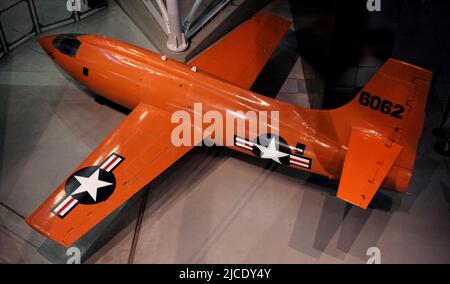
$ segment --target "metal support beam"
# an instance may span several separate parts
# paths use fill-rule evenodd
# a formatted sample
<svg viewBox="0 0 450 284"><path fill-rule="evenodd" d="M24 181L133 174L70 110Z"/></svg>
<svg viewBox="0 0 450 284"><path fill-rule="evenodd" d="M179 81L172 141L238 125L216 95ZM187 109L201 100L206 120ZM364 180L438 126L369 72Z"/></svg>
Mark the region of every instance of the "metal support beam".
<svg viewBox="0 0 450 284"><path fill-rule="evenodd" d="M188 48L188 44L186 40L185 35L182 31L181 26L181 22L178 3L178 0L167 0L167 11L170 27L170 31L168 35L168 39L167 44L168 49L174 52L182 52Z"/></svg>
<svg viewBox="0 0 450 284"><path fill-rule="evenodd" d="M158 0L156 1L159 9L159 13L157 8L152 4L151 0L143 0L143 1L147 8L151 13L157 21L163 30L166 34L167 35L170 31L170 26L166 8L162 0Z"/></svg>
<svg viewBox="0 0 450 284"><path fill-rule="evenodd" d="M231 0L222 0L222 1L218 3L208 12L200 19L191 27L188 28L190 29L185 30L185 34L186 38L190 39L192 36L202 28L213 18L226 6L230 3L231 3Z"/></svg>
<svg viewBox="0 0 450 284"><path fill-rule="evenodd" d="M204 0L196 0L193 5L191 9L185 18L182 25L183 31L186 34L192 24L193 18L199 7L203 1Z"/></svg>

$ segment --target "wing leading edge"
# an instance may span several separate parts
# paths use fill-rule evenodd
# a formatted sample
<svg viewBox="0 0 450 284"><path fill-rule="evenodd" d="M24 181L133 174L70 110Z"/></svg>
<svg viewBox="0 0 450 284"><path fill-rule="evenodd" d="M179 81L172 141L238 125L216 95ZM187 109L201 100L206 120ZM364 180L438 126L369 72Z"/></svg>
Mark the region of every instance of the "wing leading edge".
<svg viewBox="0 0 450 284"><path fill-rule="evenodd" d="M170 114L148 105L141 104L132 111L89 156L74 172L31 216L26 219L27 223L42 234L64 246L69 246L76 241L116 209L190 150L193 147L175 147L171 142L171 131Z"/></svg>

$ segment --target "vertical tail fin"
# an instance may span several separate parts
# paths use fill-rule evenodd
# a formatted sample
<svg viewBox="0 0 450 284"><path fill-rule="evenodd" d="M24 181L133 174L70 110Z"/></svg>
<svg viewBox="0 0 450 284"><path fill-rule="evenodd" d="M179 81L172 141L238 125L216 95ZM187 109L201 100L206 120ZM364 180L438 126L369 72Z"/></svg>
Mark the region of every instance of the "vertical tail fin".
<svg viewBox="0 0 450 284"><path fill-rule="evenodd" d="M377 134L389 139L403 147L390 172L384 181L383 185L399 191L405 191L411 177L415 159L418 142L421 135L425 116L425 109L432 73L426 70L408 63L393 59L389 59L377 72L366 85L357 97L342 109L351 117L352 128L372 129Z"/></svg>

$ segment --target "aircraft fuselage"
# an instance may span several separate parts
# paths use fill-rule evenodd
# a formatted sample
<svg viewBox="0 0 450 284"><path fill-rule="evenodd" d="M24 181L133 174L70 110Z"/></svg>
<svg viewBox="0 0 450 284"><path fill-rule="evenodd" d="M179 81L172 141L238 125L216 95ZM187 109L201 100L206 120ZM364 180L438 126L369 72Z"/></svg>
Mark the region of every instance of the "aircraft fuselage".
<svg viewBox="0 0 450 284"><path fill-rule="evenodd" d="M191 66L172 60L164 60L159 54L125 43L100 36L88 35L77 36L81 44L73 56L61 53L52 44L54 36L42 38L40 43L56 62L60 66L77 81L109 100L131 109L142 103L150 105L170 113L183 110L194 115L194 104L201 103L203 112L214 111L219 112L224 117L233 113L253 111L257 113L278 111L279 117L275 124L269 117L263 126L269 129L278 128L278 135L286 145L283 153L290 153L278 162L297 169L311 172L331 178L339 178L347 149L348 138L352 125L346 122L346 113L338 109L333 111L322 111L302 108L257 94L224 81L209 74L200 69L194 71ZM405 191L411 172L397 167L393 167L384 182L384 186L401 191ZM246 140L228 147L250 155L256 155L255 140L259 134L246 129L245 137L236 138ZM338 122L343 122L346 127L336 127Z"/></svg>

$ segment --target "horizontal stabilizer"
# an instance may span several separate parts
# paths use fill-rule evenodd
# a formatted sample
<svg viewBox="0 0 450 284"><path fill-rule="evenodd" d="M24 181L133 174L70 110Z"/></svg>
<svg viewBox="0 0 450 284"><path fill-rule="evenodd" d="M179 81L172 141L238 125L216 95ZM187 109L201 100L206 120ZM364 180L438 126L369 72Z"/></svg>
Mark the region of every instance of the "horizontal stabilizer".
<svg viewBox="0 0 450 284"><path fill-rule="evenodd" d="M343 169L338 190L337 197L362 208L366 209L398 156L403 147L384 137L377 136L371 133L367 133L360 130L352 129L348 148L344 163Z"/></svg>

